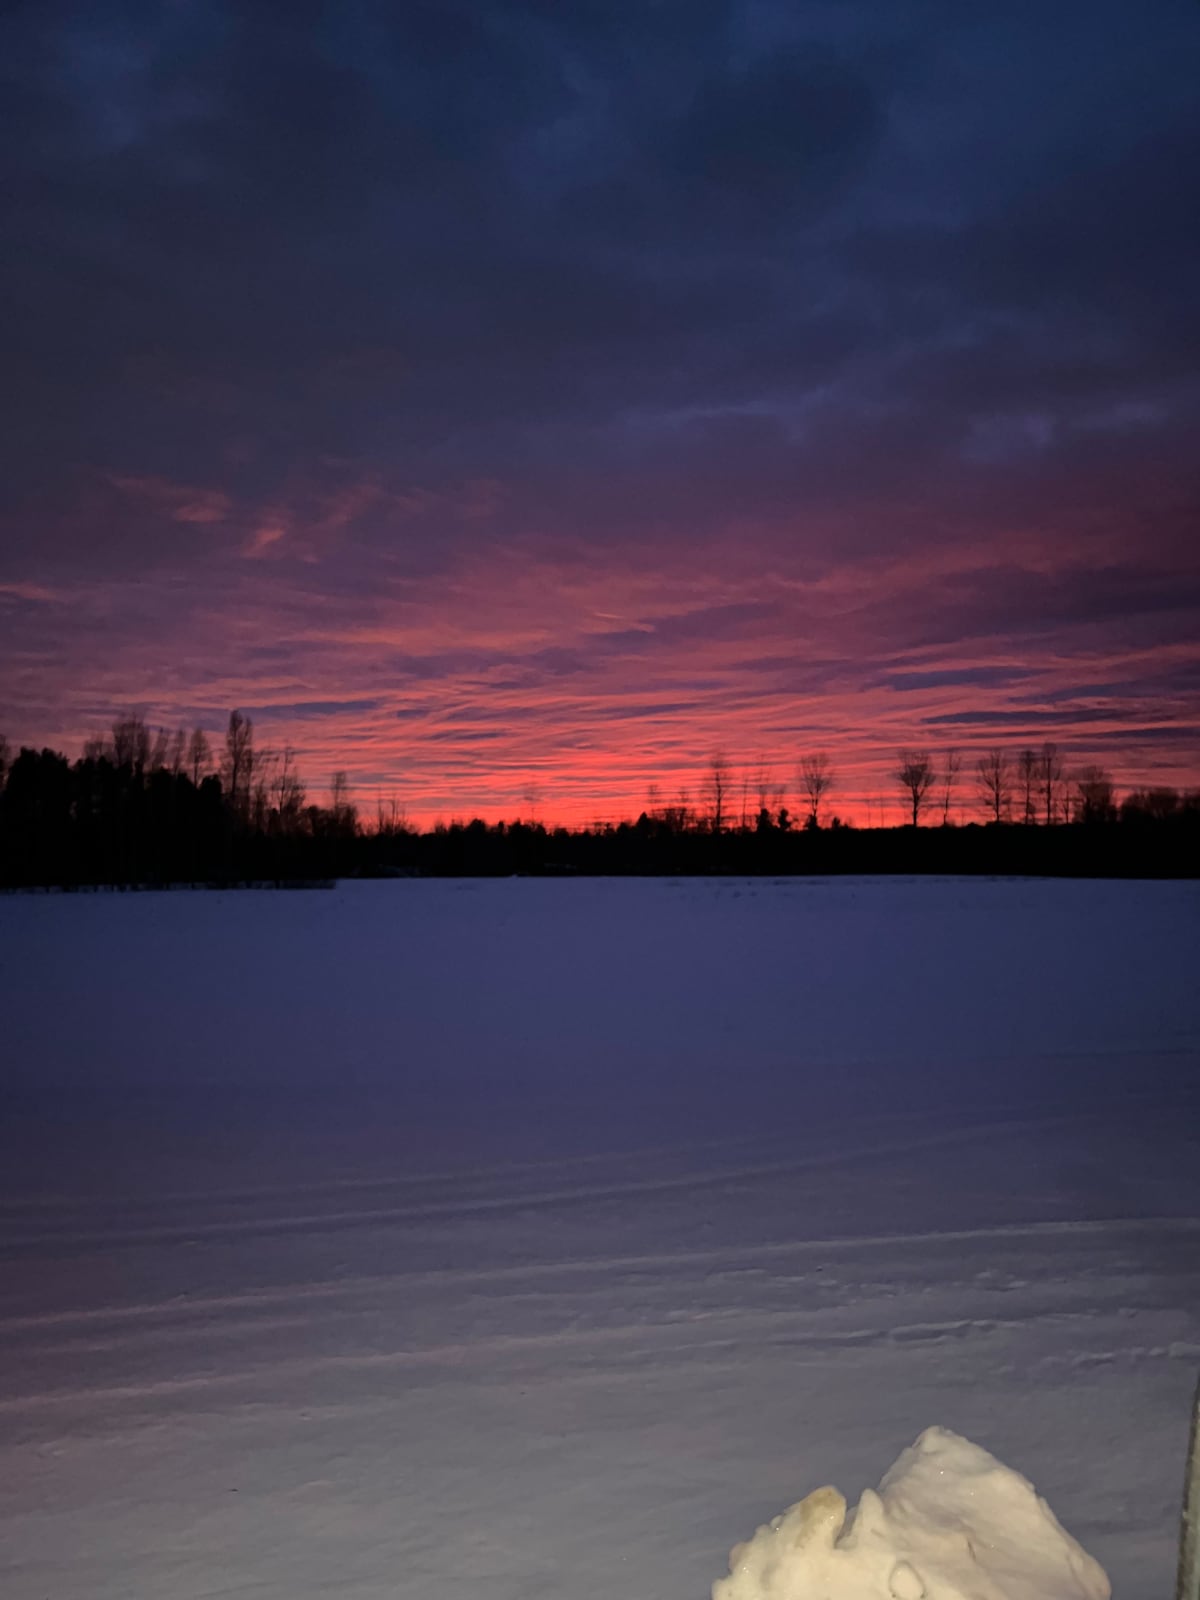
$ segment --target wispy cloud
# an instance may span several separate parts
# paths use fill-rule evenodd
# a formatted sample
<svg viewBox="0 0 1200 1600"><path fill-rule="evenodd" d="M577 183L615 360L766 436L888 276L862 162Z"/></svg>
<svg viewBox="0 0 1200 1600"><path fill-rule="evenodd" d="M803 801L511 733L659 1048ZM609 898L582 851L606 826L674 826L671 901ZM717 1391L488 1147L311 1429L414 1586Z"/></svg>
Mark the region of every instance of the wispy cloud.
<svg viewBox="0 0 1200 1600"><path fill-rule="evenodd" d="M1065 0L1057 6L699 4L528 7L478 0L445 18L367 0L327 9L303 28L217 0L135 23L121 8L19 7L5 40L17 94L1 159L16 250L0 253L0 293L12 311L0 449L0 725L10 738L76 743L122 704L213 729L230 705L252 706L266 738L301 749L318 782L335 767L402 794L414 815L513 811L535 781L547 816L636 811L648 785L693 786L708 749L774 757L781 777L814 745L835 755L843 811L887 791L898 744L1057 741L1076 759L1101 756L1124 778L1198 782L1200 311L1192 269L1200 241L1200 12L1169 4L1131 26L1125 0Z"/></svg>
<svg viewBox="0 0 1200 1600"><path fill-rule="evenodd" d="M1160 616L1161 583L1141 583L1116 627L1072 602L1058 608L1049 632L1042 604L997 626L990 555L971 571L958 550L936 560L833 567L811 584L782 570L754 580L735 556L723 571L719 547L682 566L642 558L616 569L601 557L557 562L543 550L510 546L463 560L437 585L397 577L374 551L354 551L333 585L298 566L229 567L199 588L178 579L120 591L88 585L58 598L63 623L53 639L33 620L12 641L31 695L5 706L12 734L81 740L116 706L135 702L164 724L205 722L213 733L233 705L251 710L265 741L295 745L319 781L343 766L365 793L396 792L415 816L518 813L535 779L547 814L583 818L636 813L653 782L666 792L698 785L707 752L718 747L748 766L765 753L788 782L804 750L828 748L837 766L842 813L862 817L868 797L891 794L894 749L914 742L972 750L1055 739L1073 759L1103 758L1129 783L1155 777L1194 782L1200 748L1200 647L1187 637L1146 642L1137 621ZM1054 597L1072 588L1065 568L1024 574ZM104 662L81 679L78 661Z"/></svg>
<svg viewBox="0 0 1200 1600"><path fill-rule="evenodd" d="M229 496L218 490L173 483L162 478L115 474L110 474L109 483L124 496L141 501L162 512L173 522L201 525L222 523L230 519L231 505Z"/></svg>

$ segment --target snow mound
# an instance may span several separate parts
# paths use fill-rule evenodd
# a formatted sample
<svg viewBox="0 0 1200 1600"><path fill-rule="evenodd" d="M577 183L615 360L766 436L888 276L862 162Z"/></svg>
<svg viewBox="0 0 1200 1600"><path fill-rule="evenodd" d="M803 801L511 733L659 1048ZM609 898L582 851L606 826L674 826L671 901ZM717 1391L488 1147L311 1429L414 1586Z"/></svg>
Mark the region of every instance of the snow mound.
<svg viewBox="0 0 1200 1600"><path fill-rule="evenodd" d="M845 1498L833 1487L819 1488L732 1550L729 1576L713 1584L712 1600L1109 1600L1111 1589L1104 1571L1061 1526L1029 1481L969 1441L943 1428L928 1428L887 1473L877 1491L866 1489L856 1510L848 1515Z"/></svg>

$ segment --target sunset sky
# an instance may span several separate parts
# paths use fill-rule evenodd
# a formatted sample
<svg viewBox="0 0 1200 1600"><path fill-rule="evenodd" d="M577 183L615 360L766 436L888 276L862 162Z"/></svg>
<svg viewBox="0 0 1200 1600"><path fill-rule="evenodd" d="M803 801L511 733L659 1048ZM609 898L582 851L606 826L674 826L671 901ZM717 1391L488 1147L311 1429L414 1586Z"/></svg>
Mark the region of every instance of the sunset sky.
<svg viewBox="0 0 1200 1600"><path fill-rule="evenodd" d="M361 804L394 793L417 821L475 814L581 821L637 814L650 786L696 792L710 750L791 781L804 751L830 751L842 815L899 821L895 750L1057 742L1070 762L1103 761L1119 783L1200 783L1200 12L1195 0L818 0L455 0L277 5L36 0L7 7L0 27L4 411L0 440L0 734L75 752L124 708L218 734L234 705L251 715L261 744L294 744L314 795L343 767Z"/></svg>

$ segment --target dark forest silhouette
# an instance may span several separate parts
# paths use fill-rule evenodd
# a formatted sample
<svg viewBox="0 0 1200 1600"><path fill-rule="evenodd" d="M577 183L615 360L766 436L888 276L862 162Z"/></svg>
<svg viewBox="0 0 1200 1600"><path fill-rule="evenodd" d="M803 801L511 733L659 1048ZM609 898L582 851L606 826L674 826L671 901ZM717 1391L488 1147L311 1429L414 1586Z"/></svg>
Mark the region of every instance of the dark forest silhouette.
<svg viewBox="0 0 1200 1600"><path fill-rule="evenodd" d="M335 773L325 804L310 803L292 752L256 748L252 720L235 710L217 752L203 730L152 733L140 716L122 717L74 763L57 751L24 748L14 756L0 739L0 883L11 888L326 883L340 876L451 875L945 873L1117 876L1196 876L1200 859L1200 792L1141 788L1119 800L1108 773L1092 765L1069 775L1053 744L1017 755L993 748L974 761L973 800L982 821L953 825L951 808L965 786L958 752L901 751L893 775L911 821L902 826L860 829L825 814L837 777L829 755L820 751L801 758L796 786L804 812L798 824L764 760L738 777L723 752L709 757L696 805L685 793L665 804L654 791L637 820L568 830L528 821L451 823L420 831L408 826L397 803L380 801L368 822L361 820L344 773Z"/></svg>

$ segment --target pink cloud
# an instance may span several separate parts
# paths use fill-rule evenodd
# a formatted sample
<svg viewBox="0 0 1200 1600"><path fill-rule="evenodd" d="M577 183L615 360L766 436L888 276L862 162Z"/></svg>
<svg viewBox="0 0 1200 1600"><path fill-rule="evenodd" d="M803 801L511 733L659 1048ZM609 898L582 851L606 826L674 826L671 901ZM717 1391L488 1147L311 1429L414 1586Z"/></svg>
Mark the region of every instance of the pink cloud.
<svg viewBox="0 0 1200 1600"><path fill-rule="evenodd" d="M160 477L129 475L109 475L108 482L122 494L160 510L173 521L187 524L206 525L225 522L232 515L232 505L229 496L221 491L174 483Z"/></svg>
<svg viewBox="0 0 1200 1600"><path fill-rule="evenodd" d="M33 669L52 731L78 741L121 704L142 703L153 721L218 724L229 707L250 708L264 744L292 743L317 788L336 767L351 771L364 798L395 793L414 817L521 814L536 787L541 816L577 821L637 814L653 783L666 795L698 790L708 752L723 748L741 774L766 762L795 798L795 770L805 751L829 750L838 776L832 808L860 821L898 818L900 800L890 772L899 746L959 747L967 758L998 741L1012 748L1053 738L1072 761L1103 760L1123 783L1200 781L1196 738L1200 649L1190 639L1126 639L1088 615L1058 617L1051 628L1023 633L987 609L992 570L986 548L829 569L811 581L779 564L766 576L714 546L672 562L645 551L618 566L596 556L507 548L482 552L436 581L400 580L362 553L337 587L276 564L269 580L246 569L192 590L178 582L137 595L86 588L67 599L59 667L45 650ZM1034 607L1071 598L1073 564L1042 559L1022 572ZM972 618L970 637L922 641L922 632L951 603ZM285 529L267 521L253 534L260 555L281 547Z"/></svg>

